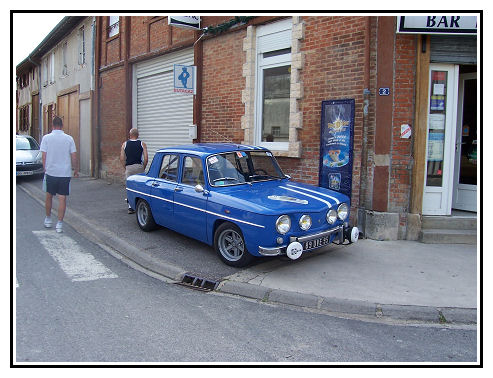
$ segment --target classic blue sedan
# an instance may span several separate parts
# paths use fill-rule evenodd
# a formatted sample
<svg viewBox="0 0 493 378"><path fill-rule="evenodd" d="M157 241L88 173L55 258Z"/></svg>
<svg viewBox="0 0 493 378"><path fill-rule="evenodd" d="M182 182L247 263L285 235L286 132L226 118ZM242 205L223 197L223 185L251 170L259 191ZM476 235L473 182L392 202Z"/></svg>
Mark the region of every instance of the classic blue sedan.
<svg viewBox="0 0 493 378"><path fill-rule="evenodd" d="M246 266L257 256L269 256L286 255L293 260L299 258L302 253L322 247L336 240L342 242L346 239L354 243L358 238L358 228L349 226L349 197L324 188L292 182L289 176L284 175L272 153L265 148L233 144L194 144L158 150L154 157L148 173L130 176L126 181L127 200L136 213L137 222L142 230L149 231L160 225L196 239L213 246L221 260L228 265L238 267Z"/></svg>

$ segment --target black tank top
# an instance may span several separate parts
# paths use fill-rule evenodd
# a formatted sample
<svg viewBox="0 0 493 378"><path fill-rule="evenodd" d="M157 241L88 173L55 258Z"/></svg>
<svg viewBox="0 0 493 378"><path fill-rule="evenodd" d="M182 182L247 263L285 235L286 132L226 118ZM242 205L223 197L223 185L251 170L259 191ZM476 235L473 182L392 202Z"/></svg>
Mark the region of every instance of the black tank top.
<svg viewBox="0 0 493 378"><path fill-rule="evenodd" d="M127 140L125 148L126 160L126 166L136 164L142 164L142 157L143 151L142 142L139 140Z"/></svg>

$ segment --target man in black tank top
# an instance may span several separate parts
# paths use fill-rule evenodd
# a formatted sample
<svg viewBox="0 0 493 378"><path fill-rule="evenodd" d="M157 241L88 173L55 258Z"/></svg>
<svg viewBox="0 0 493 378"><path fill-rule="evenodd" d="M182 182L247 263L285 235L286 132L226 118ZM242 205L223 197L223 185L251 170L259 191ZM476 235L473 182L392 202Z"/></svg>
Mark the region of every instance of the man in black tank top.
<svg viewBox="0 0 493 378"><path fill-rule="evenodd" d="M122 144L120 155L120 161L125 169L126 180L130 176L136 174L145 172L148 160L147 148L145 143L138 139L139 134L137 128L132 128L129 133L129 140L128 140ZM129 207L127 212L130 214L134 213L134 210Z"/></svg>

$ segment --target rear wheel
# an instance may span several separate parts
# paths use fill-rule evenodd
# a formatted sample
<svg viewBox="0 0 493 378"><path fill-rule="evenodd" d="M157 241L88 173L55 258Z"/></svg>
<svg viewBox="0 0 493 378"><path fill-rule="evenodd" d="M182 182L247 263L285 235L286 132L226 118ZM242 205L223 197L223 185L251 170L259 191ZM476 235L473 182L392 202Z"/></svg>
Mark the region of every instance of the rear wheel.
<svg viewBox="0 0 493 378"><path fill-rule="evenodd" d="M214 247L221 260L226 264L235 267L243 267L251 263L255 258L247 250L241 230L235 225L231 223L222 223L217 229L214 236Z"/></svg>
<svg viewBox="0 0 493 378"><path fill-rule="evenodd" d="M151 231L156 229L156 224L153 217L150 206L145 200L139 199L137 203L136 210L136 216L139 227L144 231Z"/></svg>

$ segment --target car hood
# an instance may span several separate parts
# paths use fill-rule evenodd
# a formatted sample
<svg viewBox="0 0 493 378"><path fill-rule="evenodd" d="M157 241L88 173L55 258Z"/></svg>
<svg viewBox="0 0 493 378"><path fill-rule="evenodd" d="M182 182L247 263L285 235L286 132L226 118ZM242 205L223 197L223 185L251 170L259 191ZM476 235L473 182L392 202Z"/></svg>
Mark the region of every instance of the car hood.
<svg viewBox="0 0 493 378"><path fill-rule="evenodd" d="M324 211L337 205L342 202L349 202L348 197L340 193L320 187L285 180L258 182L251 185L242 185L226 187L214 190L210 200L216 200L224 205L228 205L238 207L244 210L268 214L275 214L291 212L317 212Z"/></svg>
<svg viewBox="0 0 493 378"><path fill-rule="evenodd" d="M16 162L20 162L31 163L35 162L37 157L40 152L40 150L16 150Z"/></svg>

